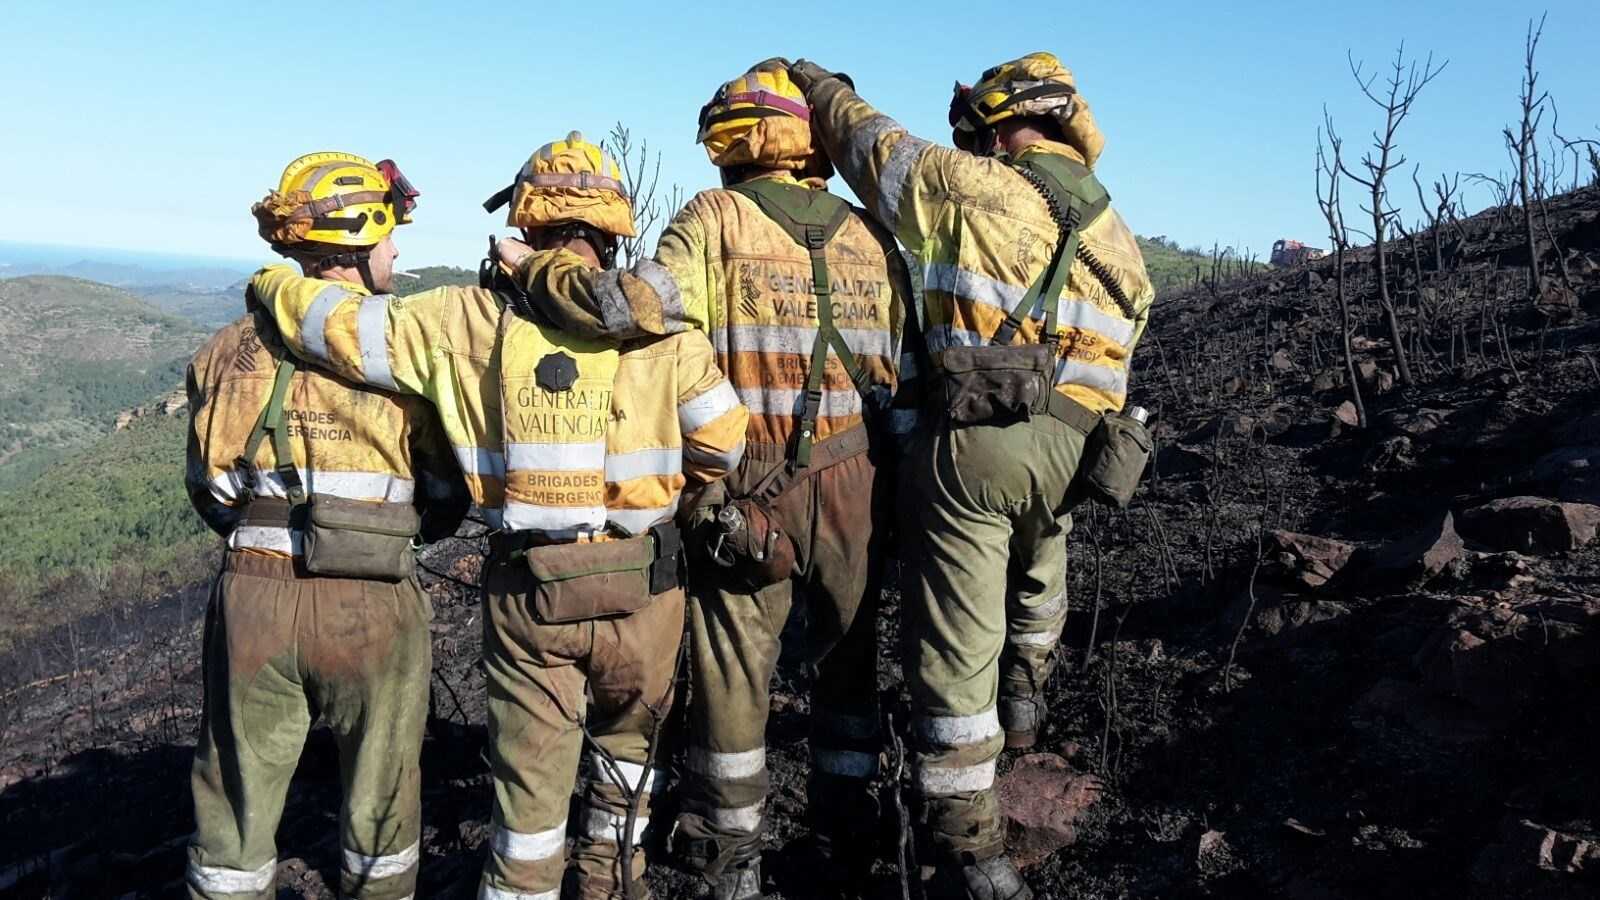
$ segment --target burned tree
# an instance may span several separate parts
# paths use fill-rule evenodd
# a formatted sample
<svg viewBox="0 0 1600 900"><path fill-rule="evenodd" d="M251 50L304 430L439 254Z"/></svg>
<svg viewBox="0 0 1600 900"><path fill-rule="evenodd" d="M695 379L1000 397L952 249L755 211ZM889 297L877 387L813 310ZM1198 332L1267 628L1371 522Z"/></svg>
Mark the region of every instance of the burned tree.
<svg viewBox="0 0 1600 900"><path fill-rule="evenodd" d="M1516 163L1516 186L1522 208L1525 237L1529 261L1529 293L1532 300L1538 302L1542 284L1542 276L1534 218L1534 202L1538 187L1533 183L1537 166L1537 135L1549 97L1548 92L1536 93L1539 75L1535 65L1537 47L1542 35L1545 20L1542 16L1537 26L1530 20L1525 41L1524 66L1519 97L1521 113L1517 133L1509 126L1502 132L1508 148Z"/></svg>
<svg viewBox="0 0 1600 900"><path fill-rule="evenodd" d="M1421 90L1445 69L1448 60L1435 68L1431 53L1419 70L1415 61L1406 62L1403 42L1396 54L1384 89L1373 90L1379 73L1364 77L1361 64L1347 53L1351 72L1363 94L1384 112L1384 126L1373 133L1373 147L1360 161L1367 175L1358 175L1341 161L1339 170L1369 191L1370 205L1361 208L1372 217L1376 277L1380 303L1393 347L1400 380L1408 387L1414 384L1389 283L1385 241L1386 232L1395 212L1389 205L1386 183L1390 173L1407 160L1396 151L1395 137Z"/></svg>
<svg viewBox="0 0 1600 900"><path fill-rule="evenodd" d="M622 173L624 186L631 201L636 236L622 238L618 263L627 267L647 256L649 235L665 217L673 214L683 205L683 189L677 184L670 185L664 198L660 196L661 155L658 151L652 160L647 141L635 143L628 128L618 121L602 145L615 159Z"/></svg>
<svg viewBox="0 0 1600 900"><path fill-rule="evenodd" d="M1346 289L1345 254L1348 242L1348 232L1344 224L1341 204L1340 183L1342 164L1342 139L1337 136L1330 117L1324 107L1324 126L1318 134L1315 176L1318 203L1328 224L1334 256L1336 295L1340 316L1340 342L1346 367L1346 376L1361 429L1367 428L1367 418L1352 349L1352 323ZM1323 136L1325 130L1329 149L1324 149ZM1323 176L1327 175L1327 187L1323 183Z"/></svg>

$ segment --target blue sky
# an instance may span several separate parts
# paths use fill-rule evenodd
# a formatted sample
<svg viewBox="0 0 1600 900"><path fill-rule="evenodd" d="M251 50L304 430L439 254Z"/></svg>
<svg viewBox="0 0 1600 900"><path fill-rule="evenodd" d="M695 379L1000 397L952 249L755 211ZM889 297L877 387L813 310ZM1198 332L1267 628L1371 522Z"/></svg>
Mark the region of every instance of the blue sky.
<svg viewBox="0 0 1600 900"><path fill-rule="evenodd" d="M1191 244L1236 243L1262 252L1280 235L1327 242L1310 186L1314 136L1325 101L1352 149L1364 142L1379 114L1355 91L1344 52L1382 66L1400 42L1451 61L1445 74L1426 90L1401 135L1402 150L1428 173L1505 169L1499 131L1513 116L1526 19L1550 11L1540 65L1567 132L1600 139L1600 71L1595 62L1600 6L1591 0L1549 2L1270 2L1101 4L809 3L792 6L739 4L365 4L65 4L10 0L0 44L0 239L257 259L265 255L247 210L299 153L332 148L398 160L423 193L416 224L401 231L401 265L474 264L499 220L478 207L537 146L575 127L596 138L621 119L663 153L663 176L691 191L714 185L717 176L693 141L697 110L717 85L767 55L805 56L852 74L863 95L917 133L946 142L945 110L951 83L1030 50L1052 49L1072 67L1109 138L1100 173L1134 230ZM1397 199L1414 203L1407 164Z"/></svg>

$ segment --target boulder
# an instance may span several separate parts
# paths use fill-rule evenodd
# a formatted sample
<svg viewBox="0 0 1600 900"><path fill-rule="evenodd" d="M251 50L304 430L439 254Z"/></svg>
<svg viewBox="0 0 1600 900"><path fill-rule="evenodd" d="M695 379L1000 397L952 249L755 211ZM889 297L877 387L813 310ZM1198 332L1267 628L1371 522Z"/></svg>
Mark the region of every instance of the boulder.
<svg viewBox="0 0 1600 900"><path fill-rule="evenodd" d="M1268 359L1268 367L1273 371L1280 374L1292 373L1297 367L1287 350L1279 349Z"/></svg>
<svg viewBox="0 0 1600 900"><path fill-rule="evenodd" d="M1524 496L1496 500L1466 511L1462 516L1461 528L1467 536L1494 549L1541 552L1564 552L1580 548L1593 540L1600 525L1600 506Z"/></svg>
<svg viewBox="0 0 1600 900"><path fill-rule="evenodd" d="M1381 546L1369 554L1362 567L1364 576L1380 583L1418 586L1437 576L1449 566L1462 558L1465 552L1464 543L1455 528L1453 516L1447 511L1424 527L1404 537Z"/></svg>
<svg viewBox="0 0 1600 900"><path fill-rule="evenodd" d="M1103 784L1097 776L1075 771L1065 758L1049 753L1036 753L1023 756L996 784L1007 829L1007 848L1018 868L1025 869L1044 861L1054 852L1073 843L1077 839L1076 821L1102 797Z"/></svg>
<svg viewBox="0 0 1600 900"><path fill-rule="evenodd" d="M1515 891L1519 896L1564 897L1591 897L1600 881L1600 836L1581 828L1553 827L1512 814L1503 821L1496 841L1480 853L1472 869L1472 878L1481 883Z"/></svg>
<svg viewBox="0 0 1600 900"><path fill-rule="evenodd" d="M1348 400L1341 403L1332 413L1332 434L1337 435L1345 428L1358 428L1360 424L1360 415L1354 403Z"/></svg>
<svg viewBox="0 0 1600 900"><path fill-rule="evenodd" d="M1279 530L1268 534L1268 553L1290 580L1306 587L1314 588L1324 586L1349 564L1356 550L1353 544L1328 538Z"/></svg>

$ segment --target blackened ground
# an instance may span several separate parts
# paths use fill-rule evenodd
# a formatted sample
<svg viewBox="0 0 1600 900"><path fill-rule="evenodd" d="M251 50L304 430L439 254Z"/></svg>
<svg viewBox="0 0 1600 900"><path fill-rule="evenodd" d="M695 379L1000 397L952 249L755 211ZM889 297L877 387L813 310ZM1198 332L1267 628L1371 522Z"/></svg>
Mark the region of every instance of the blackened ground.
<svg viewBox="0 0 1600 900"><path fill-rule="evenodd" d="M1542 309L1526 300L1526 254L1511 217L1493 210L1451 229L1442 270L1433 265L1431 235L1395 250L1396 294L1417 385L1399 386L1366 255L1346 268L1369 427L1335 423L1346 397L1330 260L1163 300L1139 355L1135 398L1155 410L1159 448L1147 485L1129 510L1082 509L1070 545L1071 618L1050 692L1053 714L1041 747L1104 779L1107 792L1077 823L1076 839L1027 872L1044 898L1466 898L1598 896L1600 781L1593 736L1600 732L1600 543L1561 552L1467 542L1442 569L1401 579L1347 573L1315 587L1273 532L1286 531L1382 549L1501 496L1600 503L1600 366L1600 328L1600 194L1587 190L1552 201L1547 271L1567 270L1546 289ZM200 709L198 639L206 592L200 585L149 607L123 609L55 631L0 661L0 894L25 898L181 895L185 842L192 827L186 776ZM423 897L472 897L490 826L478 609L471 589L427 575L436 610L433 715L425 748ZM775 777L766 866L771 897L810 897L815 869L803 846L806 675L790 661L775 682L769 762ZM338 772L332 742L320 731L310 738L280 830L280 897L328 897L336 881ZM884 659L877 686L903 728L895 655L897 597L889 590L880 627ZM426 555L431 567L469 582L477 575L476 541L451 541ZM885 843L876 890L896 898L891 785L885 783ZM657 897L693 897L696 880L661 865L650 876Z"/></svg>

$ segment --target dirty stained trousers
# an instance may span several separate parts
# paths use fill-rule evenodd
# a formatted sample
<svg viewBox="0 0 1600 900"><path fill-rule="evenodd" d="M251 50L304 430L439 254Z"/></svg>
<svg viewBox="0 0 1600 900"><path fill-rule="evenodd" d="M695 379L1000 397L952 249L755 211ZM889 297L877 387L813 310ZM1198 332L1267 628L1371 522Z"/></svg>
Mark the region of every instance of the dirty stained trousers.
<svg viewBox="0 0 1600 900"><path fill-rule="evenodd" d="M940 427L919 434L908 451L901 487L906 518L901 531L907 679L917 717L913 724L913 751L926 838L935 854L982 858L999 853L1004 837L994 786L996 760L1004 742L996 701L1036 697L1049 677L1067 610L1065 591L1065 534L1071 527L1067 493L1084 448L1084 435L1054 418L1040 417L1007 426Z"/></svg>
<svg viewBox="0 0 1600 900"><path fill-rule="evenodd" d="M377 900L400 900L414 895L420 851L420 749L426 714L431 652L428 628L433 609L414 578L393 582L315 577L296 571L298 560L231 550L210 598L204 637L205 708L191 781L198 828L189 851L188 896L210 900L273 897L277 861L275 834L307 733L319 717L331 727L338 749L343 796L339 817L342 896Z"/></svg>
<svg viewBox="0 0 1600 900"><path fill-rule="evenodd" d="M590 900L624 897L622 838L628 826L630 793L637 798L633 814L631 877L637 882L644 877L646 862L641 839L650 822L652 799L666 783L661 770L646 766L651 742L672 703L684 611L684 592L677 587L658 594L633 614L564 624L546 624L535 615L529 596L536 584L521 558L493 559L486 568L484 592L484 665L487 672L491 762L495 788L494 832L479 894L481 900L558 900L567 863L567 835L574 836L573 858L578 897ZM615 760L615 768L590 751L588 783L580 803L579 822L569 823L569 800L585 750L582 721L597 744Z"/></svg>
<svg viewBox="0 0 1600 900"><path fill-rule="evenodd" d="M690 606L691 678L696 698L690 706L689 779L682 804L686 814L701 817L723 837L724 849L738 856L750 855L758 845L770 779L766 764L765 737L771 702L771 682L781 651L780 635L797 603L805 624L801 659L813 671L808 818L818 838L852 855L861 851L875 821L876 805L870 787L878 769L879 738L875 620L887 548L885 539L892 485L865 453L825 469L775 504L778 522L797 543L797 571L792 577L752 592L708 566L697 570ZM785 465L784 447L750 444L742 467L726 482L734 497L761 481L772 468ZM816 446L814 460L827 458L830 441Z"/></svg>

